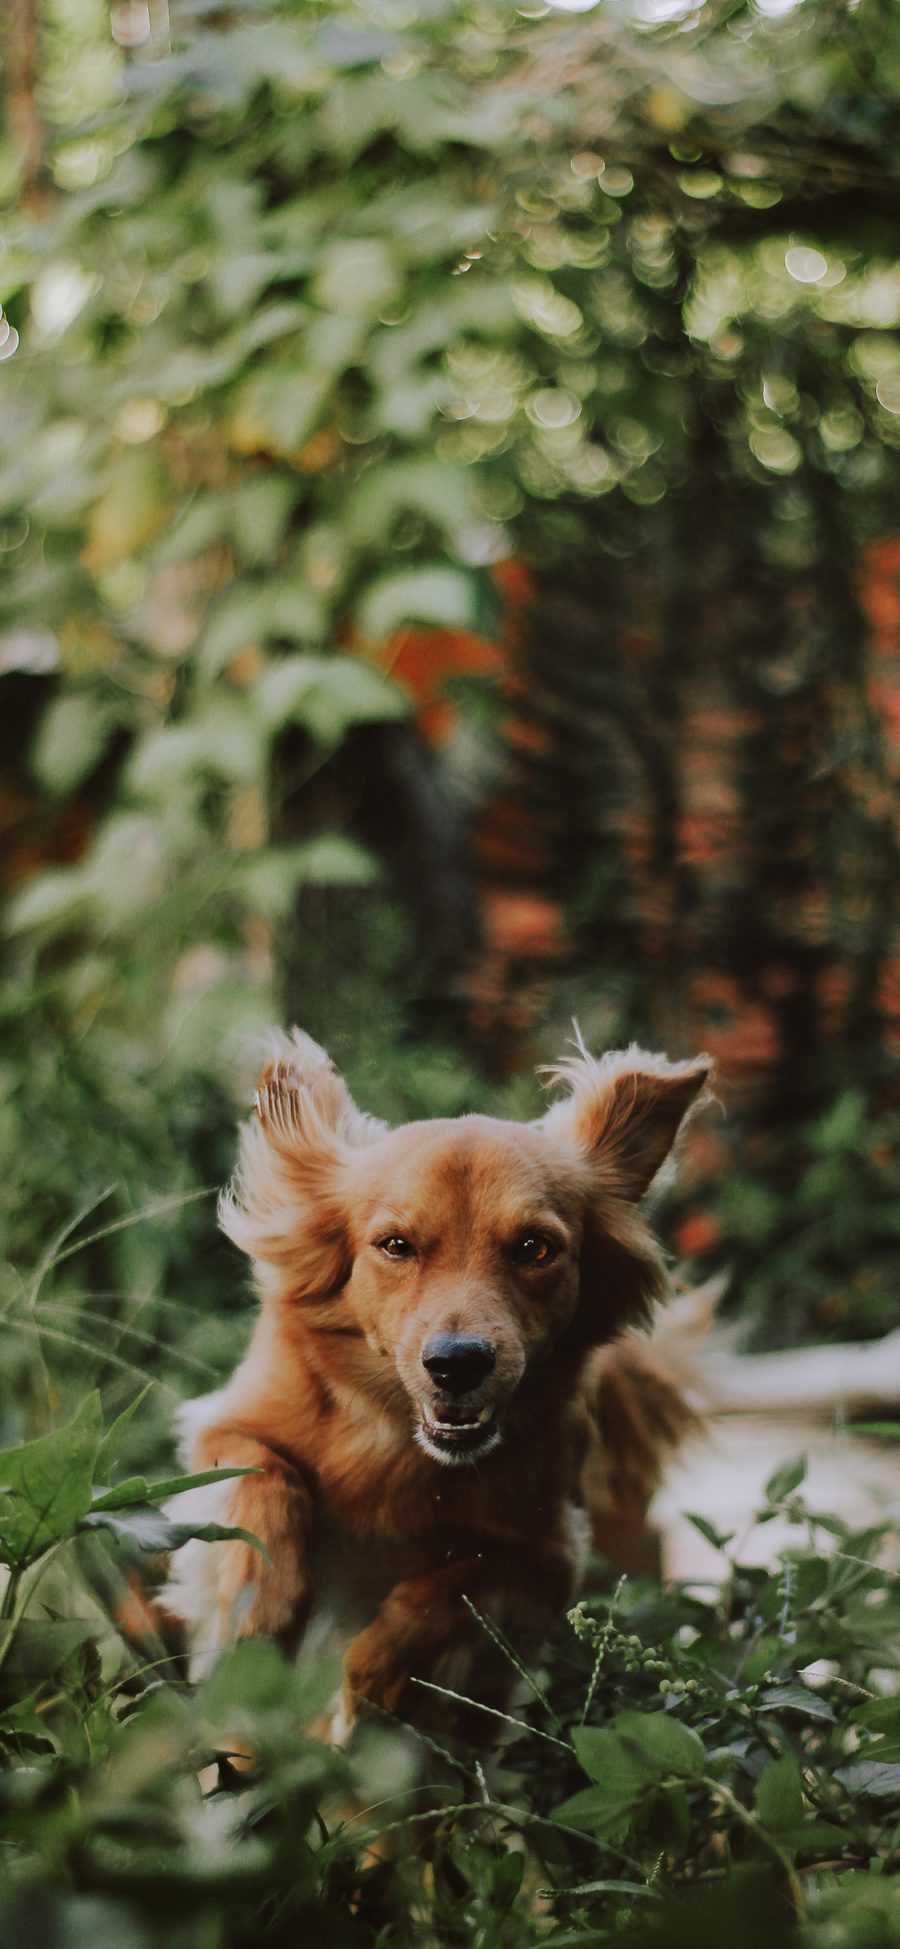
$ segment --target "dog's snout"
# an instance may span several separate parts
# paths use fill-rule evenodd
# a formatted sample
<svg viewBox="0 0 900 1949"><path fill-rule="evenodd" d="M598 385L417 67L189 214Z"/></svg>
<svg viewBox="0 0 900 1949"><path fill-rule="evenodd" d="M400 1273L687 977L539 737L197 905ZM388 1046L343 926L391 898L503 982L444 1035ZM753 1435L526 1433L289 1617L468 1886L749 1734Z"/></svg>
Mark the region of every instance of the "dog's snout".
<svg viewBox="0 0 900 1949"><path fill-rule="evenodd" d="M435 1335L425 1344L422 1356L423 1365L438 1388L449 1394L462 1395L475 1389L495 1367L495 1350L488 1341L474 1336L454 1334Z"/></svg>

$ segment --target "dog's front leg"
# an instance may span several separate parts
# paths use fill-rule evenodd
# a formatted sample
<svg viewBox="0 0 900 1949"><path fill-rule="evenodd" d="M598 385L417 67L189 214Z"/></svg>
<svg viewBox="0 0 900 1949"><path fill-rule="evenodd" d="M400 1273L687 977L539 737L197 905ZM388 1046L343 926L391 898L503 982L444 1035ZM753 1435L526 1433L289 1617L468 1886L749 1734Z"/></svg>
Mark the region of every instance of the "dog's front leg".
<svg viewBox="0 0 900 1949"><path fill-rule="evenodd" d="M192 1630L192 1677L203 1676L223 1648L240 1637L261 1635L273 1638L290 1648L297 1642L307 1619L312 1594L309 1573L312 1502L310 1490L301 1472L259 1440L226 1426L205 1429L193 1445L192 1464L197 1470L247 1468L258 1472L189 1492L182 1502L191 1504L171 1513L248 1530L264 1547L266 1555L244 1540L188 1543L175 1555L167 1597L171 1609L184 1618Z"/></svg>
<svg viewBox="0 0 900 1949"><path fill-rule="evenodd" d="M503 1634L520 1660L534 1659L573 1594L575 1575L571 1554L564 1548L486 1544L483 1551L398 1584L383 1603L373 1623L354 1640L345 1657L345 1712L348 1720L370 1708L382 1708L421 1727L461 1736L473 1744L485 1745L498 1735L498 1723L478 1707L504 1712L517 1679L516 1664L491 1635L491 1624Z"/></svg>

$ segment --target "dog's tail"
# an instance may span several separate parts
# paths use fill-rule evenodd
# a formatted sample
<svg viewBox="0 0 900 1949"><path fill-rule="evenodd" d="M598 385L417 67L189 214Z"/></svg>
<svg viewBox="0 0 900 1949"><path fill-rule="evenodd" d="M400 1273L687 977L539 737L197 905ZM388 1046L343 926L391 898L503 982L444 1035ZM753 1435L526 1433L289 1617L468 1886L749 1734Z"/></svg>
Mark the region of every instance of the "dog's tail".
<svg viewBox="0 0 900 1949"><path fill-rule="evenodd" d="M626 1333L596 1352L590 1373L589 1404L600 1434L598 1465L588 1484L588 1502L595 1517L634 1524L641 1522L670 1458L686 1440L702 1432L706 1410L703 1348L722 1290L721 1280L677 1297L648 1334Z"/></svg>

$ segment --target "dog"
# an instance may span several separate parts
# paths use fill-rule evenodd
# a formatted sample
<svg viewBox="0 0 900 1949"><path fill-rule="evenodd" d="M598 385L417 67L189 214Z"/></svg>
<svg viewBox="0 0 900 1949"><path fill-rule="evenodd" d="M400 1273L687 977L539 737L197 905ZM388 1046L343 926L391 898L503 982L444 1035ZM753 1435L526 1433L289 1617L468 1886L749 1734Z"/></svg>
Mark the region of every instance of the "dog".
<svg viewBox="0 0 900 1949"><path fill-rule="evenodd" d="M562 1094L535 1122L521 1124L475 1114L390 1128L357 1108L324 1051L300 1031L279 1037L242 1138L239 1169L219 1208L223 1230L254 1262L260 1309L248 1351L228 1385L182 1410L183 1460L193 1470L248 1468L256 1472L187 1492L189 1513L251 1531L267 1554L242 1541L186 1544L176 1556L166 1602L189 1626L194 1678L235 1638L262 1633L288 1648L344 1652L340 1732L373 1709L483 1745L490 1737L485 1712L503 1713L515 1678L514 1660L533 1660L577 1592L585 1563L599 1458L613 1506L648 1497L665 1454L692 1420L688 1401L639 1334L668 1290L666 1266L641 1204L690 1114L707 1095L710 1059L675 1062L633 1048L594 1059L581 1042L550 1074Z"/></svg>

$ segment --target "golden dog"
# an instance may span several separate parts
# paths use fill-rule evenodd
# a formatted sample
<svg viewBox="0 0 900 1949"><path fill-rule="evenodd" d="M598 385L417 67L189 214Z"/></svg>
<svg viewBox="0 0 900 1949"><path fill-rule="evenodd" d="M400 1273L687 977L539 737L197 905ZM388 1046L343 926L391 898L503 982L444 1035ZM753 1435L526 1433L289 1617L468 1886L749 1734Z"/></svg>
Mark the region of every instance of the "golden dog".
<svg viewBox="0 0 900 1949"><path fill-rule="evenodd" d="M199 1512L255 1533L271 1560L240 1541L187 1545L175 1560L168 1602L191 1626L196 1674L235 1636L265 1633L286 1645L345 1646L344 1719L369 1706L484 1739L487 1721L427 1689L432 1684L502 1711L515 1672L476 1611L526 1659L533 1658L578 1587L587 1542L586 1486L602 1436L612 1488L634 1477L649 1487L664 1449L690 1414L631 1327L645 1324L667 1285L664 1262L639 1205L709 1078L707 1058L676 1064L633 1048L595 1060L581 1046L551 1073L565 1093L536 1122L522 1125L477 1114L390 1128L359 1111L323 1051L299 1031L280 1039L243 1137L239 1172L220 1209L224 1230L254 1261L261 1309L247 1354L227 1386L184 1409L185 1460L192 1469L250 1466L259 1472L190 1493Z"/></svg>

